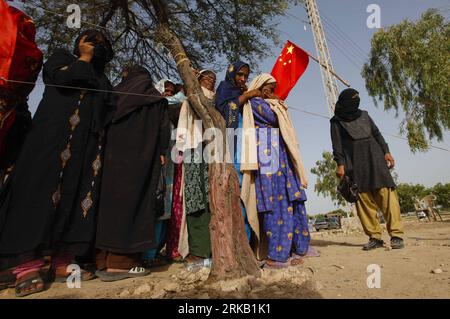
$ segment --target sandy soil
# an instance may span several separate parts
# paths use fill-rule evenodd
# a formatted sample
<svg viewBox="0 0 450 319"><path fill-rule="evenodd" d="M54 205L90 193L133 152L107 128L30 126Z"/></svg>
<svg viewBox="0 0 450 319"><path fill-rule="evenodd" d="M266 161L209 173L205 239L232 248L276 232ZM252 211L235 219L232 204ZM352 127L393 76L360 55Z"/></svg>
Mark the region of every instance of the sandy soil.
<svg viewBox="0 0 450 319"><path fill-rule="evenodd" d="M174 264L164 268L154 270L148 277L105 284L98 279L88 282L83 282L80 289L70 289L64 284L54 284L46 291L25 298L184 298L450 298L450 216L443 222L405 221L406 233L406 249L392 250L387 247L367 252L360 249L367 239L363 234L356 232L345 234L339 231L314 233L312 244L321 252L321 257L306 259L302 267L292 267L282 270L263 270L261 278L243 278L238 280L211 284L205 283L209 271L205 269L195 273L187 272L181 264ZM380 266L381 273L380 288L368 289L367 284L368 272L366 267L372 263ZM0 291L0 299L15 298L13 289ZM389 244L389 237L384 232L384 239Z"/></svg>

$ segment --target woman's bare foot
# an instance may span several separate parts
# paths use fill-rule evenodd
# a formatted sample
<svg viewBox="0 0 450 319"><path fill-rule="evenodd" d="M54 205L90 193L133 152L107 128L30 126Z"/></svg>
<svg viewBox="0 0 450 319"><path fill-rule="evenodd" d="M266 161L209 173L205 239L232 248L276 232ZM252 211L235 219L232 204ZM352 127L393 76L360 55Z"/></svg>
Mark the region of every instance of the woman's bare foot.
<svg viewBox="0 0 450 319"><path fill-rule="evenodd" d="M109 272L114 273L127 272L130 270L128 269L119 269L111 268L107 268L106 271ZM131 266L130 268L132 268Z"/></svg>

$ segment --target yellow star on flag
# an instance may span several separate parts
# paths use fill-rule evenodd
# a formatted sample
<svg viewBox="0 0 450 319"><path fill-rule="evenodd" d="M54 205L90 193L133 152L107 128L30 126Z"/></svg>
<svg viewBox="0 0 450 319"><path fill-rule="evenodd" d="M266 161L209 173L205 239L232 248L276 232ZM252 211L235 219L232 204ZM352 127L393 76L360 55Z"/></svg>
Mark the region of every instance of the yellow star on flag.
<svg viewBox="0 0 450 319"><path fill-rule="evenodd" d="M294 45L293 47L291 44L291 46L287 48L288 53L287 51L288 54L293 54Z"/></svg>

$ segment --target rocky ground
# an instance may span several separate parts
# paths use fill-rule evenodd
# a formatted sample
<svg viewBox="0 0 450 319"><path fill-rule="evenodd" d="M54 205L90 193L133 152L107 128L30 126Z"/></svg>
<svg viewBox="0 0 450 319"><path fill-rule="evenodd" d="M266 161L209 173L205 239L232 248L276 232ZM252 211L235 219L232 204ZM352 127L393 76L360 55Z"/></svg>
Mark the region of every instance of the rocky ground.
<svg viewBox="0 0 450 319"><path fill-rule="evenodd" d="M194 273L186 271L180 263L154 270L148 277L105 284L98 279L83 283L80 289L70 289L64 284L54 284L46 291L26 298L206 298L427 298L450 298L450 216L443 222L405 221L406 231L406 248L401 250L391 250L389 246L368 252L362 251L361 247L368 240L358 229L313 233L312 245L321 252L321 257L306 259L303 266L279 270L263 270L261 278L243 278L238 280L208 284L204 283L209 273L207 269ZM368 288L367 281L369 275L367 267L372 264L378 265L380 269L380 288ZM0 292L0 299L14 298L13 288ZM389 244L389 239L386 233L384 240Z"/></svg>

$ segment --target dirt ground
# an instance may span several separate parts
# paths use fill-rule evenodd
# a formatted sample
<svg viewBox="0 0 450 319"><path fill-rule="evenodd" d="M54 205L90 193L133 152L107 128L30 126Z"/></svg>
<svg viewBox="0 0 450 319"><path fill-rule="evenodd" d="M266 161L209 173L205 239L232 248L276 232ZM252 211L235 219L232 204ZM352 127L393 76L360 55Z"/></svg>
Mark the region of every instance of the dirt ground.
<svg viewBox="0 0 450 319"><path fill-rule="evenodd" d="M303 266L279 270L263 270L261 278L244 278L234 281L205 284L208 273L207 269L194 273L186 271L181 264L173 264L167 267L155 270L146 278L132 279L111 283L104 283L98 279L88 282L83 282L81 288L70 289L64 284L54 284L46 291L25 298L194 298L433 298L450 298L450 216L446 216L444 222L405 221L406 235L405 241L406 245L405 249L391 250L387 247L367 252L360 249L367 240L366 236L356 231L346 234L341 231L332 231L313 233L312 245L321 253L320 257L306 259ZM380 288L368 288L367 281L369 275L367 267L372 264L379 265L381 271ZM14 289L0 291L0 299L14 298ZM384 231L384 240L389 243L389 236Z"/></svg>

